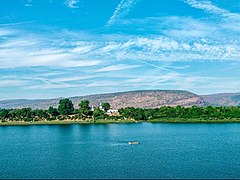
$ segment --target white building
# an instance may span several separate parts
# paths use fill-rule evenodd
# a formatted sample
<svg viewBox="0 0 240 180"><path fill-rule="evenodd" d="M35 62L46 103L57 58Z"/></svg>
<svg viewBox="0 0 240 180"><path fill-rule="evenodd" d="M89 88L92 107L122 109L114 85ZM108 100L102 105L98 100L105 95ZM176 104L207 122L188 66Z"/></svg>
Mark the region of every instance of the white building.
<svg viewBox="0 0 240 180"><path fill-rule="evenodd" d="M110 109L105 113L110 116L118 115L118 113L119 115L118 110L114 109Z"/></svg>
<svg viewBox="0 0 240 180"><path fill-rule="evenodd" d="M103 107L102 108L102 103L100 103L99 109L103 111L105 111Z"/></svg>
<svg viewBox="0 0 240 180"><path fill-rule="evenodd" d="M91 106L91 110L89 111L94 111L95 107L94 109L94 106Z"/></svg>

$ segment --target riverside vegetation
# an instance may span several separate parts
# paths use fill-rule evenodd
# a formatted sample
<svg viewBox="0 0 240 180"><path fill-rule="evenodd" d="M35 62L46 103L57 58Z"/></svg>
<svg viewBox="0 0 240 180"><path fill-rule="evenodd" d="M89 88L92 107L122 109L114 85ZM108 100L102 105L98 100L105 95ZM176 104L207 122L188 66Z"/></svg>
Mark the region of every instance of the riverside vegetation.
<svg viewBox="0 0 240 180"><path fill-rule="evenodd" d="M48 110L38 109L25 108L19 109L0 109L0 125L7 125L42 124L61 124L82 123L80 124L89 123L123 123L146 122L240 122L240 106L232 107L212 107L214 106L200 107L194 106L190 107L186 107L176 106L177 107L164 106L159 108L149 109L137 108L131 107L119 109L119 114L111 116L106 113L110 108L110 103L102 103L102 108L98 107L93 110L90 106L90 102L88 100L84 100L79 103L79 108L75 110L71 100L66 98L67 99L61 99L59 102L58 108L49 107Z"/></svg>

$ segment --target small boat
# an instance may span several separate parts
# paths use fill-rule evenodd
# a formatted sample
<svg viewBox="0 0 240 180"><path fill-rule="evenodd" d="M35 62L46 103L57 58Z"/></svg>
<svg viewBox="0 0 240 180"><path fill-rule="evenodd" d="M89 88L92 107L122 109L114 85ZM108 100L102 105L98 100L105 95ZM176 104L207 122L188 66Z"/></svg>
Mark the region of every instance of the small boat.
<svg viewBox="0 0 240 180"><path fill-rule="evenodd" d="M136 145L141 143L136 141L135 141L131 141L127 143L130 145Z"/></svg>

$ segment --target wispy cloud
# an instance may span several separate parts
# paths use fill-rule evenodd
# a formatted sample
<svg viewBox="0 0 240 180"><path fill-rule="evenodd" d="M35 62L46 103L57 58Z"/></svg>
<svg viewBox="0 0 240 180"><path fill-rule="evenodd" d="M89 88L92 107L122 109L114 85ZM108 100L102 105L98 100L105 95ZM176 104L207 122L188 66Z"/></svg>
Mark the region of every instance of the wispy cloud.
<svg viewBox="0 0 240 180"><path fill-rule="evenodd" d="M5 79L1 79L0 83L0 87L4 88L5 87L13 87L22 86L27 84L26 81L20 80L7 79L3 80Z"/></svg>
<svg viewBox="0 0 240 180"><path fill-rule="evenodd" d="M28 35L26 36L24 32L20 32L8 30L0 30L0 37L3 37L9 34L13 35L3 39L0 44L0 64L1 68L27 67L47 66L54 67L84 67L95 66L101 64L101 60L96 59L92 59L79 55L84 51L86 52L87 47L83 48L81 52L80 49L76 50L77 47L69 48L62 46L53 46L54 40L46 39L44 37L36 35Z"/></svg>
<svg viewBox="0 0 240 180"><path fill-rule="evenodd" d="M111 26L111 25L115 24L116 21L122 18L129 13L130 9L134 6L137 1L138 0L121 0L114 12L112 16L110 18L107 23L107 26Z"/></svg>
<svg viewBox="0 0 240 180"><path fill-rule="evenodd" d="M109 57L119 59L119 60L124 59L150 60L166 62L173 61L190 61L221 60L238 60L240 57L239 48L236 44L222 43L224 44L215 43L211 41L198 40L194 42L184 42L165 37L158 36L153 38L140 37L136 37L124 42L116 42L106 46L99 50L100 52Z"/></svg>
<svg viewBox="0 0 240 180"><path fill-rule="evenodd" d="M78 81L78 82L83 80L92 79L90 78L95 78L95 76L91 75L86 75L78 76L72 75L74 76L65 77L61 77L53 78L52 77L51 82L65 82Z"/></svg>
<svg viewBox="0 0 240 180"><path fill-rule="evenodd" d="M177 30L171 30L174 29L164 30L164 35L154 35L150 37L134 35L136 36L123 35L117 38L113 35L103 36L89 35L85 34L83 39L82 36L74 36L62 34L51 34L46 37L5 28L0 28L0 37L4 37L0 44L0 64L1 68L18 67L35 67L40 66L61 67L94 67L98 66L98 72L100 69L99 65L106 66L100 71L112 70L123 70L126 68L121 61L129 60L136 63L154 67L164 70L164 68L151 63L151 61L162 62L179 62L202 61L239 61L240 57L240 42L236 36L231 37L228 31L228 36L222 31L218 36L216 32L213 37L208 32L214 32L215 28L211 28L210 24L198 24L190 19L195 25L190 26L191 28L183 26L180 23ZM178 37L178 33L192 30L193 29L199 29L204 34L201 36L194 37L184 36ZM178 17L173 19L169 18L172 25L176 21L184 23L188 21L180 21ZM119 61L121 66L114 66L117 64L110 64L114 61ZM55 37L60 36L65 37L60 40ZM88 40L84 37L89 37ZM73 40L69 41L68 38ZM111 58L113 61L109 61Z"/></svg>
<svg viewBox="0 0 240 180"><path fill-rule="evenodd" d="M77 5L79 1L80 0L66 0L65 3L66 4L68 8L70 8L75 9L80 7Z"/></svg>
<svg viewBox="0 0 240 180"><path fill-rule="evenodd" d="M113 65L98 69L96 72L107 72L116 71L125 70L137 68L141 67L138 65L131 65L123 64L119 64L117 65Z"/></svg>
<svg viewBox="0 0 240 180"><path fill-rule="evenodd" d="M204 10L206 12L217 16L220 17L217 21L215 21L213 25L218 27L217 31L219 28L226 29L233 33L233 32L238 34L240 30L240 13L232 12L226 9L218 7L218 6L213 4L212 2L207 0L203 1L195 0L184 0L184 2L191 6L191 7Z"/></svg>
<svg viewBox="0 0 240 180"><path fill-rule="evenodd" d="M9 23L0 23L0 27L4 27L13 26L22 25L32 23L37 21L25 21L23 22Z"/></svg>
<svg viewBox="0 0 240 180"><path fill-rule="evenodd" d="M240 16L240 14L236 13L233 13L227 10L214 5L211 1L206 1L208 0L204 1L194 0L186 0L183 2L185 2L191 6L195 8L201 9L206 11L207 12L223 16L224 17L230 18L237 19L239 20Z"/></svg>
<svg viewBox="0 0 240 180"><path fill-rule="evenodd" d="M95 94L94 89L100 93L101 87L103 93L106 86L115 91L144 88L183 89L198 91L197 87L201 84L202 91L206 91L208 87L204 87L204 84L209 84L214 78L195 75L191 75L179 72L186 71L189 67L181 69L179 64L175 66L171 67L171 63L187 63L191 64L208 61L221 62L239 62L240 58L240 42L236 36L229 34L230 30L226 32L221 23L214 26L209 22L204 22L188 17L171 17L153 18L147 19L148 26L155 25L158 33L153 34L150 36L144 35L112 34L95 34L78 31L62 31L53 33L49 32L44 35L17 30L16 27L8 26L4 28L0 27L0 76L5 75L4 70L14 69L18 72L34 70L27 78L20 75L3 79L1 87L10 87L12 83L19 85L19 88L28 89L42 90L47 92L54 89L54 92L70 90L78 95L82 89ZM221 87L221 80L229 80L234 86L233 90L238 88L237 78L233 79L219 78L215 84L212 83L213 87ZM198 30L198 36L189 33L194 30ZM139 20L139 25L146 28L146 24ZM136 23L129 23L127 27L131 24L138 24ZM160 29L163 25L166 29ZM52 96L59 96L54 93ZM214 36L210 34L215 32ZM13 80L17 80L16 84Z"/></svg>
<svg viewBox="0 0 240 180"><path fill-rule="evenodd" d="M236 8L236 3L223 3L218 0L177 0L187 4L186 12L167 10L171 7L162 8L162 1L150 2L142 1L138 7L134 5L140 0L121 0L108 2L110 7L117 2L117 4L111 17L106 21L106 16L109 12L107 7L101 7L104 3L87 1L81 12L64 12L69 14L61 14L67 7L74 11L81 6L81 0L63 0L59 2L55 0L45 0L47 9L57 7L56 16L52 16L38 14L33 17L28 17L26 13L15 14L15 9L13 15L9 15L11 8L1 17L0 32L0 98L38 97L46 97L67 96L115 91L139 89L185 89L197 92L210 92L222 90L227 91L240 90L239 74L240 62L240 16ZM21 7L25 12L24 3L28 6L34 5L35 0L22 0L23 4L16 9ZM101 9L96 13L92 7L99 5ZM204 14L192 11L199 8ZM139 7L146 7L146 11L141 12ZM77 16L78 21L68 21ZM149 7L159 3L159 7ZM102 28L102 22L106 22L106 26ZM56 18L64 19L61 23ZM229 63L235 64L229 68ZM37 17L39 21L32 21ZM133 10L137 12L131 15ZM84 15L84 11L90 13ZM33 88L33 91L26 91ZM36 2L41 4L45 2ZM97 24L95 20L99 20Z"/></svg>
<svg viewBox="0 0 240 180"><path fill-rule="evenodd" d="M15 34L15 31L13 30L5 29L1 29L0 27L0 37L10 36L11 35ZM0 43L0 45L1 45L1 44Z"/></svg>

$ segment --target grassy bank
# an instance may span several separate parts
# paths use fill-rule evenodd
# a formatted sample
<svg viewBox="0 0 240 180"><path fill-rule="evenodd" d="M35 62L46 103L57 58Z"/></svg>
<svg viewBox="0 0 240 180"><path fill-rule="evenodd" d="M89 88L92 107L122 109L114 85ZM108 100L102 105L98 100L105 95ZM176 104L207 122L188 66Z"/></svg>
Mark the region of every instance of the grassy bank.
<svg viewBox="0 0 240 180"><path fill-rule="evenodd" d="M136 121L132 120L125 119L123 120L97 120L94 122L91 120L86 121L82 120L64 120L58 121L60 120L48 121L36 121L30 122L18 121L14 121L0 122L0 126L15 126L20 125L18 126L31 125L57 125L74 124L115 124L132 123L136 123Z"/></svg>
<svg viewBox="0 0 240 180"><path fill-rule="evenodd" d="M240 119L208 119L210 120L202 119L180 119L174 118L176 119L157 119L145 121L136 121L131 119L113 120L114 119L97 120L93 122L93 120L64 120L58 121L60 120L48 121L34 121L32 122L16 121L0 122L0 126L5 126L30 125L56 125L75 124L119 124L136 123L140 122L157 123L237 123L235 122L239 123L240 121Z"/></svg>
<svg viewBox="0 0 240 180"><path fill-rule="evenodd" d="M179 118L175 118L173 119L157 119L149 120L146 122L157 123L227 123L240 122L240 119L234 119L236 118L228 119L199 119L197 118L193 119L195 118L187 119Z"/></svg>
<svg viewBox="0 0 240 180"><path fill-rule="evenodd" d="M91 124L94 122L89 121L75 120L77 121L68 120L64 120L60 121L57 120L53 121L36 121L30 122L16 121L0 122L0 126L6 126L11 125L9 126L14 125L12 126L21 125L56 125L73 124Z"/></svg>
<svg viewBox="0 0 240 180"><path fill-rule="evenodd" d="M137 121L132 120L128 119L125 119L121 120L97 120L93 123L96 124L118 124L133 123L137 123Z"/></svg>

